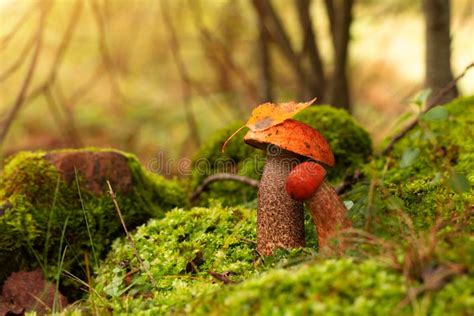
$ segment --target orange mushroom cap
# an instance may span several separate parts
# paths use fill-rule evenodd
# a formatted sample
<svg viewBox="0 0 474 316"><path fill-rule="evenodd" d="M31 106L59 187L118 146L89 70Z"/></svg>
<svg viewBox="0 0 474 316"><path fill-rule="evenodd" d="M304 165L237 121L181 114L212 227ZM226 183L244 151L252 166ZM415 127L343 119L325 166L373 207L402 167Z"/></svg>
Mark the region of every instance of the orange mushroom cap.
<svg viewBox="0 0 474 316"><path fill-rule="evenodd" d="M265 151L269 145L275 145L282 149L317 161L331 167L335 166L335 160L331 149L325 138L317 131L313 127L293 119L288 119L281 123L264 130L255 132L251 130L245 135L244 140L247 144Z"/></svg>

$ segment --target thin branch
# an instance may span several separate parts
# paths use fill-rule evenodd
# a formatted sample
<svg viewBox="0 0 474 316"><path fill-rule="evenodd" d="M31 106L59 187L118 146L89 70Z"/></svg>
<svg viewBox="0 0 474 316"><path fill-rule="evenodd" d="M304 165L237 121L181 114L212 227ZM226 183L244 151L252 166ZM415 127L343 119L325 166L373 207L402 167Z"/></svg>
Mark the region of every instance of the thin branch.
<svg viewBox="0 0 474 316"><path fill-rule="evenodd" d="M300 87L300 97L305 97L305 94L310 94L308 83L304 80L306 76L297 54L294 50L291 44L290 38L284 28L281 19L277 14L270 1L266 0L253 0L252 3L258 15L258 18L262 20L267 31L271 39L291 66L294 73L295 78L298 82L298 86Z"/></svg>
<svg viewBox="0 0 474 316"><path fill-rule="evenodd" d="M209 53L216 57L215 60L222 67L229 69L241 83L252 102L259 102L257 87L242 69L237 65L232 57L232 53L220 40L213 36L211 31L206 26L202 19L203 14L196 0L190 0L189 3L192 7L192 16L196 26L197 27L204 42L204 46L211 46L213 50L212 51L208 50Z"/></svg>
<svg viewBox="0 0 474 316"><path fill-rule="evenodd" d="M46 80L34 89L26 96L27 91L36 66L37 60L42 44L42 39L44 28L46 12L49 11L50 5L50 1L44 4L37 36L37 44L34 51L31 65L20 92L15 102L6 118L1 125L0 136L0 147L1 147L7 134L9 129L19 110L23 105L33 100L37 97L43 94L46 89L55 82L57 74L61 65L65 52L66 52L80 16L82 5L82 1L76 1L76 5L71 12L71 18L62 38L58 49L54 58L50 72ZM23 86L25 86L24 92L23 90Z"/></svg>
<svg viewBox="0 0 474 316"><path fill-rule="evenodd" d="M228 116L228 120L230 121L235 120L235 116L231 113L228 112L230 111L224 111L222 108L221 110L222 102L218 100L211 94L211 92L206 89L206 85L199 81L194 79L190 78L191 86L192 89L200 96L209 103L212 103L213 107L213 110L215 110L217 115L221 118L225 117L223 116Z"/></svg>
<svg viewBox="0 0 474 316"><path fill-rule="evenodd" d="M22 27L29 18L31 14L35 11L35 4L33 7L28 9L12 28L10 32L4 36L1 40L2 49L8 48L7 47L9 43L14 37L17 33Z"/></svg>
<svg viewBox="0 0 474 316"><path fill-rule="evenodd" d="M356 170L353 174L349 175L344 178L343 182L338 185L335 190L338 195L340 195L344 193L356 183L362 179L364 177L360 170Z"/></svg>
<svg viewBox="0 0 474 316"><path fill-rule="evenodd" d="M442 89L438 93L435 97L429 100L424 110L421 114L425 113L440 103L443 98L454 88L455 88L458 81L463 78L470 69L474 66L474 62L473 62L466 66L462 73L460 74L450 82ZM409 124L405 128L392 138L389 143L382 152L382 155L386 155L390 154L393 149L394 145L400 140L409 132L416 127L420 119L420 115Z"/></svg>
<svg viewBox="0 0 474 316"><path fill-rule="evenodd" d="M54 118L57 122L59 126L60 130L64 130L66 132L67 136L74 147L81 147L81 142L80 140L74 124L69 117L63 118L60 111L61 104L63 104L63 109L65 106L63 103L59 104L55 98L51 90L52 90L49 85L48 88L44 90L44 96ZM64 109L65 113L68 110Z"/></svg>
<svg viewBox="0 0 474 316"><path fill-rule="evenodd" d="M95 71L87 81L85 82L80 86L69 96L65 102L71 106L75 105L81 99L93 88L97 85L98 81L103 74L102 70L100 66L97 66Z"/></svg>
<svg viewBox="0 0 474 316"><path fill-rule="evenodd" d="M31 50L35 43L35 36L32 36L31 38L26 44L18 55L18 58L4 71L0 75L0 82L1 82L5 80L17 70L27 59L28 53L32 51Z"/></svg>
<svg viewBox="0 0 474 316"><path fill-rule="evenodd" d="M212 271L208 271L208 274L227 285L228 284L230 284L235 283L235 282L229 279L228 276L228 275L232 273L229 272L219 273Z"/></svg>
<svg viewBox="0 0 474 316"><path fill-rule="evenodd" d="M326 12L328 19L328 21L330 32L332 36L333 45L335 46L335 42L334 41L336 34L335 28L336 22L336 16L334 4L334 0L325 0L325 4Z"/></svg>
<svg viewBox="0 0 474 316"><path fill-rule="evenodd" d="M82 147L83 143L81 140L80 134L77 128L76 119L75 121L74 113L72 109L71 103L68 102L68 100L63 93L59 83L55 85L56 96L58 100L57 102L63 110L65 123L67 129L71 140L75 147Z"/></svg>
<svg viewBox="0 0 474 316"><path fill-rule="evenodd" d="M42 7L40 15L38 28L36 36L36 43L32 58L25 78L22 84L19 92L14 102L9 111L6 115L4 119L1 123L0 134L0 147L2 146L8 133L9 129L20 109L23 104L26 94L36 69L38 59L41 49L43 41L43 34L45 22L47 15L49 11L49 3L47 3Z"/></svg>
<svg viewBox="0 0 474 316"><path fill-rule="evenodd" d="M158 287L156 281L153 276L149 268L150 267L147 267L143 261L140 256L139 251L133 238L129 232L127 228L123 217L119 206L117 201L115 192L113 190L111 185L109 181L107 179L107 184L109 189L108 193L109 193L113 201L116 210L123 228L130 243L135 252L135 255L141 266L146 273L154 287L156 290Z"/></svg>
<svg viewBox="0 0 474 316"><path fill-rule="evenodd" d="M190 77L186 68L182 54L181 56L180 44L177 37L176 31L173 25L169 10L168 2L165 0L160 1L162 17L163 17L164 23L168 31L169 35L168 39L173 58L175 62L177 69L181 79L181 86L183 99L183 103L187 122L190 130L190 136L194 139L196 144L199 146L201 142L200 140L198 127L192 109L191 98Z"/></svg>
<svg viewBox="0 0 474 316"><path fill-rule="evenodd" d="M311 83L312 89L311 93L318 97L319 102L324 102L325 79L323 66L316 36L310 14L310 8L311 0L297 0L296 2L300 23L299 23L302 29L303 41L303 48L301 52L302 57L307 56L310 62L311 70L308 74L308 79Z"/></svg>
<svg viewBox="0 0 474 316"><path fill-rule="evenodd" d="M114 75L115 73L115 64L111 56L107 43L106 31L105 26L103 14L97 0L90 0L94 17L96 22L99 35L99 49L103 64L106 70L113 93L117 96L122 100L126 99Z"/></svg>
<svg viewBox="0 0 474 316"><path fill-rule="evenodd" d="M65 31L63 35L57 51L53 61L53 66L49 74L47 81L51 83L55 81L58 72L60 68L66 52L68 48L74 32L77 26L82 10L82 1L77 0L74 7L71 11L71 16L69 22Z"/></svg>
<svg viewBox="0 0 474 316"><path fill-rule="evenodd" d="M209 176L203 180L203 181L196 189L192 194L190 199L192 201L196 200L203 191L212 183L218 181L235 181L243 183L250 186L259 188L259 181L251 178L234 174L228 173L218 173Z"/></svg>

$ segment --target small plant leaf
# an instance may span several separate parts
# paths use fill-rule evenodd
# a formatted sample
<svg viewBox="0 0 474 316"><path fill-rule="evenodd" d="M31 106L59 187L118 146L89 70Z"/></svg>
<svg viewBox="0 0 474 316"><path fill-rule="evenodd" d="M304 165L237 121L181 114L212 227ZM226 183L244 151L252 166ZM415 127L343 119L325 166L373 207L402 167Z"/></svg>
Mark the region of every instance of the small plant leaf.
<svg viewBox="0 0 474 316"><path fill-rule="evenodd" d="M413 103L419 107L421 109L426 102L431 94L431 89L423 89L425 90L421 90L416 96L413 101Z"/></svg>
<svg viewBox="0 0 474 316"><path fill-rule="evenodd" d="M344 204L347 209L348 210L349 210L354 206L354 202L350 200L346 200L342 202L344 203Z"/></svg>
<svg viewBox="0 0 474 316"><path fill-rule="evenodd" d="M436 106L428 111L422 115L422 119L426 121L443 121L447 119L448 117L448 111L442 106Z"/></svg>
<svg viewBox="0 0 474 316"><path fill-rule="evenodd" d="M416 160L418 158L420 151L418 148L408 148L403 152L400 164L400 167L403 168L411 166Z"/></svg>

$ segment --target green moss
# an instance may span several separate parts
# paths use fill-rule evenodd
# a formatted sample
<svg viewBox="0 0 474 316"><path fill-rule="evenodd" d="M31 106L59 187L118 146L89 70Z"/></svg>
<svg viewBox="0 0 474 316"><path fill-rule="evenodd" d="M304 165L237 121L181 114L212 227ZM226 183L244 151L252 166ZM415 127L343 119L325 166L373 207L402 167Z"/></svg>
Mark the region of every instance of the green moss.
<svg viewBox="0 0 474 316"><path fill-rule="evenodd" d="M208 208L196 208L189 211L175 210L162 219L150 221L148 225L140 227L134 236L139 252L157 284L155 288L144 270L137 261L133 248L123 239L118 240L106 260L97 271L95 294L90 296L88 304L98 306L99 310L120 313L242 315L285 315L289 314L360 315L462 315L474 312L474 276L471 268L474 264L474 244L472 220L454 232L454 223L443 226L435 236L431 230L441 214L447 219L459 215L473 203L472 190L456 183L465 178L455 176L461 174L473 185L472 124L474 98L459 99L445 107L449 114L447 120L425 121L396 146L390 157L376 159L366 165L362 165L370 153L370 142L362 130L351 132L352 136L359 135L359 140L346 145L337 142L336 134L325 135L333 147L348 148L352 146L360 151L350 159L354 164L346 165L345 171L363 168L367 178L344 197L355 203L350 211L355 227L366 227L370 232L387 239L388 248L362 244L338 259L328 259L314 253L315 245L314 228L308 215L306 219L307 244L309 248L290 252L282 252L264 261L255 253L255 212L240 207L226 208L215 206ZM423 276L439 273L438 268L453 264L466 268L463 273L447 278L435 287L432 283L422 284ZM222 143L238 126L233 126L202 148L197 157L210 156L215 162ZM228 153L241 163L249 153L241 152L243 134L232 141L237 146ZM219 273L232 272L226 276L235 283L225 286L210 275L210 271ZM421 289L428 284L430 289L421 292L412 302L407 301L408 288ZM395 257L406 270L413 263L406 275L388 265ZM418 147L419 155L408 164L403 152ZM395 211L404 210L414 222L414 229ZM344 116L336 110L315 107L306 111L332 111L336 117ZM313 124L322 131L332 128L330 122ZM214 196L225 198L236 193L223 191ZM329 114L314 115L314 119L327 118ZM343 173L335 172L333 180L342 177ZM217 186L209 192L209 196L220 190ZM193 175L194 186L199 183L198 176ZM422 258L415 256L416 251L422 254ZM362 252L375 255L362 256ZM370 192L371 181L374 191Z"/></svg>
<svg viewBox="0 0 474 316"><path fill-rule="evenodd" d="M386 182L398 184L408 179L412 179L416 178L420 175L427 176L433 176L440 172L446 171L446 166L453 166L455 171L465 173L468 178L474 178L474 154L474 131L472 127L474 123L474 96L458 99L444 106L437 107L445 110L448 114L447 119L437 120L422 120L422 128L418 127L413 130L395 146L391 157L394 162L389 169L385 178ZM406 156L409 149L418 149L419 153L411 163L402 162L404 154ZM472 185L474 181L470 181Z"/></svg>
<svg viewBox="0 0 474 316"><path fill-rule="evenodd" d="M432 293L426 293L412 304L400 304L406 297L406 286L401 275L373 260L357 263L350 259L318 261L313 263L300 265L289 269L275 269L261 276L231 287L227 287L199 299L190 314L195 315L354 315L409 315L418 314L424 309L424 314L435 315L468 315L474 308L472 277L466 276L459 277L438 292Z"/></svg>
<svg viewBox="0 0 474 316"><path fill-rule="evenodd" d="M30 269L41 266L48 275L54 275L59 263L59 253L67 247L63 268L84 279L86 269L85 265L86 255L92 266L99 263L95 260L104 254L113 240L122 234L122 229L111 198L107 194L98 196L86 191L82 178L78 179L80 186L80 196L76 184L66 184L54 166L45 157L45 152L22 152L9 159L3 169L0 184L0 207L2 211L0 218L0 282L12 271L20 269ZM185 204L185 192L177 181L168 181L159 176L152 175L143 170L134 155L124 154L128 160L128 164L132 172L132 190L125 194L117 193L117 199L127 225L130 229L143 223L151 217L162 217L167 210ZM61 241L62 232L66 222L65 239ZM84 211L87 217L90 233L90 238L85 219ZM58 249L63 242L63 249Z"/></svg>
<svg viewBox="0 0 474 316"><path fill-rule="evenodd" d="M381 234L387 233L391 234L399 225L398 221L391 221L395 217L391 210L399 209L405 211L410 217L417 229L427 229L433 226L436 220L440 218L449 219L460 214L474 203L474 195L472 189L474 182L474 130L474 96L458 99L444 106L439 106L437 111L447 111L445 118L434 120L422 119L420 125L414 129L395 145L393 151L389 157L383 157L366 166L365 173L371 177L377 184L372 205L372 216L382 219L374 223L374 228ZM354 216L363 222L367 219L368 191L369 181L358 185L346 198L355 201L356 207L350 210ZM474 231L474 226L472 222L468 229Z"/></svg>
<svg viewBox="0 0 474 316"><path fill-rule="evenodd" d="M372 260L358 264L349 259L343 260L330 260L308 264L300 265L290 269L279 269L269 272L261 277L253 279L238 285L227 287L204 298L192 314L199 315L284 315L292 314L301 315L319 314L324 315L343 315L347 314L358 315L375 315L390 314L403 297L405 291L403 282L401 277L393 272L388 271Z"/></svg>
<svg viewBox="0 0 474 316"><path fill-rule="evenodd" d="M314 127L327 139L334 154L336 162L335 168L328 170L328 179L332 181L340 181L344 176L352 173L363 164L367 162L372 152L371 145L371 139L368 133L356 123L354 119L344 110L325 105L317 105L308 108L297 114L294 118Z"/></svg>
<svg viewBox="0 0 474 316"><path fill-rule="evenodd" d="M319 130L326 138L330 144L336 158L336 167L328 172L329 181L338 182L347 174L351 173L369 158L371 151L371 141L367 132L355 123L354 119L345 111L328 106L316 106L304 110L295 117ZM217 132L203 145L194 158L191 189L195 189L208 175L220 172L230 172L256 179L260 178L265 161L263 152L246 145L243 141L244 136L247 130L243 130L233 137L227 146L224 154L221 153L222 144L232 133L242 126L244 122L237 122ZM200 197L198 203L203 206L207 205L210 199L218 200L224 205L234 205L246 203L256 198L257 193L256 189L243 184L232 181L221 181L210 185L206 191Z"/></svg>
<svg viewBox="0 0 474 316"><path fill-rule="evenodd" d="M255 212L240 208L227 209L217 206L209 209L203 208L194 208L189 211L178 209L168 213L163 220L152 220L145 226L139 227L133 237L143 261L149 268L157 285L155 289L147 273L142 273L143 268L137 260L134 250L127 240L121 239L114 243L112 250L97 272L95 291L101 296L107 298L107 305L100 305L103 300L94 300L99 307L105 309L113 309L114 313L134 313L145 310L151 313L163 313L186 305L190 298L209 292L220 287L220 283L207 272L212 271L217 273L232 272L228 277L234 281L240 281L243 277L255 272L254 263L256 256L252 240L255 240Z"/></svg>
<svg viewBox="0 0 474 316"><path fill-rule="evenodd" d="M255 251L256 212L241 207L225 208L216 204L209 208L194 208L189 211L178 209L168 213L162 220L152 220L145 226L139 227L133 238L142 259L149 269L157 285L155 288L146 272L137 260L135 252L128 240L122 239L115 242L112 250L96 273L94 293L98 294L101 299L92 294L88 303L93 303L102 310L111 310L115 313L137 313L144 310L153 314L165 314L178 309L193 310L193 298L204 296L222 287L223 283L210 275L210 272L225 274L233 282L240 282L280 264L292 265L292 258L298 258L311 250L278 251L273 257L268 257L263 262ZM315 229L309 217L306 223L308 230ZM307 245L315 245L314 232Z"/></svg>
<svg viewBox="0 0 474 316"><path fill-rule="evenodd" d="M338 315L342 314L369 315L391 314L395 309L398 315L411 315L418 312L417 306L423 306L425 314L448 315L457 315L474 308L472 297L474 293L472 273L455 277L435 291L423 291L412 304L400 305L407 296L407 284L414 288L422 286L416 281L406 282L402 274L387 266L382 260L372 259L357 261L351 258L327 259L313 255L308 249L278 252L274 257L266 257L264 262L255 252L255 212L242 208L223 208L217 205L210 208L194 208L189 211L178 209L168 213L164 219L150 221L147 225L139 227L133 238L141 258L152 276L153 282L137 259L135 250L126 239L117 240L107 258L96 272L95 287L86 303L100 313L109 312L116 314L139 314L146 313L154 315L174 314L207 315L262 315L311 314ZM474 237L455 240L453 245L441 243L436 247L434 259L425 265L431 269L447 262L456 262L467 267L473 265L472 256L465 257L474 248ZM226 285L211 276L211 271L225 276L234 283ZM402 253L406 253L407 244L396 242ZM455 244L455 251L447 250Z"/></svg>

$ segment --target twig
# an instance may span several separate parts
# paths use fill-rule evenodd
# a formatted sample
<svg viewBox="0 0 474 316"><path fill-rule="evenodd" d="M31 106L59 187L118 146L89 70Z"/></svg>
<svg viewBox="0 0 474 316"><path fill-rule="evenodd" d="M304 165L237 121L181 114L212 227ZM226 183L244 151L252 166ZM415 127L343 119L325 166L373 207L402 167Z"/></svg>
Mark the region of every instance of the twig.
<svg viewBox="0 0 474 316"><path fill-rule="evenodd" d="M232 273L228 271L223 273L217 273L213 271L208 271L208 274L215 278L216 279L224 283L225 284L230 284L235 283L235 282L229 279L228 276L228 275Z"/></svg>
<svg viewBox="0 0 474 316"><path fill-rule="evenodd" d="M22 84L19 92L14 102L9 111L6 115L5 119L1 122L0 129L0 147L2 146L8 133L8 131L22 105L24 100L31 81L34 75L39 55L42 47L44 26L48 11L49 11L49 3L46 3L41 9L38 28L36 36L36 43L32 58L25 78Z"/></svg>
<svg viewBox="0 0 474 316"><path fill-rule="evenodd" d="M161 7L160 9L164 23L167 28L169 35L168 40L174 61L181 79L181 85L183 100L183 104L187 122L190 130L190 135L198 146L201 144L200 140L198 127L192 110L191 98L190 77L187 70L181 53L180 46L175 29L170 16L168 3L166 0L162 0L160 3Z"/></svg>
<svg viewBox="0 0 474 316"><path fill-rule="evenodd" d="M209 176L202 182L192 194L191 201L193 201L198 198L201 193L207 188L207 186L213 182L220 181L230 181L228 180L234 181L241 182L250 186L254 187L258 187L259 181L251 178L234 174L228 173L218 173Z"/></svg>
<svg viewBox="0 0 474 316"><path fill-rule="evenodd" d="M455 87L457 82L464 77L470 68L474 67L474 62L472 62L466 66L462 73L460 74L446 85L443 89L441 89L435 97L428 101L425 109L421 114L425 113L440 103L443 98ZM382 155L388 155L393 149L394 145L416 126L421 118L419 116L410 123L400 132L392 138L390 142L385 148L382 152Z"/></svg>
<svg viewBox="0 0 474 316"><path fill-rule="evenodd" d="M117 201L115 192L113 190L111 185L109 181L107 179L107 183L109 190L108 194L110 194L121 223L123 228L130 243L133 249L134 249L135 255L140 264L148 276L154 287L156 289L158 288L157 285L156 281L151 273L149 269L144 263L140 256L138 249L132 237L127 228Z"/></svg>
<svg viewBox="0 0 474 316"><path fill-rule="evenodd" d="M352 174L350 175L345 177L342 183L337 186L335 190L336 190L337 194L339 195L347 191L352 185L356 183L363 178L363 174L359 171L361 170L357 170Z"/></svg>

